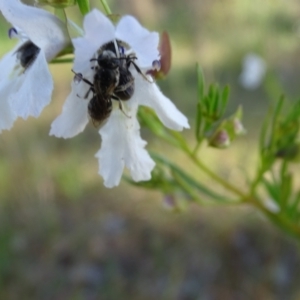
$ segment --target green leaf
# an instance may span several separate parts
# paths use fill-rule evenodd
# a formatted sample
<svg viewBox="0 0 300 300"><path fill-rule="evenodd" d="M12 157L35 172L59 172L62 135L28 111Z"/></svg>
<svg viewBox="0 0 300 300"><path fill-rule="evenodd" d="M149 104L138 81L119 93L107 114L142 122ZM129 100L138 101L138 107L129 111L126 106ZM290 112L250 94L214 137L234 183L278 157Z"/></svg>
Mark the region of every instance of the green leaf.
<svg viewBox="0 0 300 300"><path fill-rule="evenodd" d="M160 191L164 193L171 193L176 189L177 185L175 182L170 179L169 175L167 175L165 171L160 165L156 165L154 169L151 174L151 179L147 181L143 181L137 182L133 181L129 176L125 175L124 174L122 178L129 183L135 186L141 187L149 189L155 189Z"/></svg>
<svg viewBox="0 0 300 300"><path fill-rule="evenodd" d="M282 95L277 103L277 104L274 111L272 123L271 128L270 138L270 142L269 146L271 151L274 152L275 148L276 136L276 131L277 123L279 119L280 113L282 109L283 105L285 99L283 95Z"/></svg>
<svg viewBox="0 0 300 300"><path fill-rule="evenodd" d="M263 159L265 155L266 145L267 147L267 141L268 135L267 137L269 127L270 125L271 113L270 109L267 115L264 119L260 133L259 142L259 147L262 160Z"/></svg>
<svg viewBox="0 0 300 300"><path fill-rule="evenodd" d="M280 206L282 210L285 210L289 199L292 193L292 177L289 173L282 178L282 180L280 188Z"/></svg>
<svg viewBox="0 0 300 300"><path fill-rule="evenodd" d="M288 214L291 220L292 219L298 221L300 220L300 214L299 210L300 200L300 191L298 191L295 196L294 199L288 209Z"/></svg>
<svg viewBox="0 0 300 300"><path fill-rule="evenodd" d="M165 158L160 156L160 155L153 153L151 153L151 155L155 160L156 162L161 164L169 168L179 176L190 186L200 192L204 195L216 201L224 202L228 203L229 201L228 199L214 192L208 188L204 185L194 179L189 175L177 166Z"/></svg>
<svg viewBox="0 0 300 300"><path fill-rule="evenodd" d="M198 63L196 66L197 78L197 94L198 102L201 102L204 96L204 92L205 86L203 73L201 68Z"/></svg>
<svg viewBox="0 0 300 300"><path fill-rule="evenodd" d="M279 188L275 185L268 181L267 179L263 178L262 177L262 182L264 185L269 194L270 198L271 198L278 203L279 201L278 202L279 196Z"/></svg>
<svg viewBox="0 0 300 300"><path fill-rule="evenodd" d="M140 120L142 125L146 126L148 128L157 136L163 139L174 146L179 148L183 148L185 144L184 139L180 133L165 128L154 113L153 110L145 107L140 107L138 114L138 116Z"/></svg>
<svg viewBox="0 0 300 300"><path fill-rule="evenodd" d="M221 108L220 115L222 116L224 113L226 109L228 102L230 91L230 89L228 85L226 85L223 90L222 92L221 99Z"/></svg>
<svg viewBox="0 0 300 300"><path fill-rule="evenodd" d="M73 58L67 58L65 59L55 59L50 62L52 64L58 64L67 63L71 63L73 62Z"/></svg>
<svg viewBox="0 0 300 300"><path fill-rule="evenodd" d="M36 2L40 5L48 5L52 7L60 9L75 5L76 4L76 0L39 0Z"/></svg>
<svg viewBox="0 0 300 300"><path fill-rule="evenodd" d="M202 127L202 123L203 117L202 119L201 103L197 103L197 107L196 120L196 124L195 133L197 141L199 141L201 139L202 133L201 129Z"/></svg>
<svg viewBox="0 0 300 300"><path fill-rule="evenodd" d="M82 14L82 15L86 15L90 10L90 7L89 0L77 0L78 5L80 10Z"/></svg>
<svg viewBox="0 0 300 300"><path fill-rule="evenodd" d="M220 94L218 86L216 86L214 97L213 104L213 109L212 107L213 115L214 119L217 120L221 118L223 116L219 113L220 101Z"/></svg>
<svg viewBox="0 0 300 300"><path fill-rule="evenodd" d="M67 23L67 18L65 12L66 11L62 8L55 8L54 11L55 16L56 16L65 23Z"/></svg>
<svg viewBox="0 0 300 300"><path fill-rule="evenodd" d="M206 103L207 107L208 115L211 117L215 116L214 115L214 110L216 99L216 92L218 88L216 85L212 84L209 87L208 98Z"/></svg>

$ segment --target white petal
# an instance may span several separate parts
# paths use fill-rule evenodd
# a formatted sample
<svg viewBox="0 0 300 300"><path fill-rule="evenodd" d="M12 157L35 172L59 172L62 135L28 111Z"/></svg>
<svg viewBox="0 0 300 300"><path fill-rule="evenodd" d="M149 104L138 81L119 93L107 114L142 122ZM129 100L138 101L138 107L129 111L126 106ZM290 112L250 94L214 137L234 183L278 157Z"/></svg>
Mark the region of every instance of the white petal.
<svg viewBox="0 0 300 300"><path fill-rule="evenodd" d="M115 30L113 25L111 21L103 14L99 10L94 9L84 17L84 30L85 34L84 37L73 39L73 43L75 48L75 53L74 68L81 72L84 67L88 64L90 64L90 60L94 55L98 49L106 43L113 40L115 38L114 35Z"/></svg>
<svg viewBox="0 0 300 300"><path fill-rule="evenodd" d="M67 98L62 111L61 115L56 118L51 125L50 135L53 135L57 137L70 138L74 136L83 131L87 124L89 120L88 116L87 107L89 100L83 98L85 93L87 89L84 82L80 83L77 85L72 81L72 90Z"/></svg>
<svg viewBox="0 0 300 300"><path fill-rule="evenodd" d="M0 64L0 71L1 69L0 76L0 133L5 129L10 129L13 125L14 122L17 117L15 113L12 111L11 106L9 102L9 97L15 90L14 80L9 79L15 65L16 59L14 55L15 51L19 47L21 43L16 46L13 50L8 53L1 59Z"/></svg>
<svg viewBox="0 0 300 300"><path fill-rule="evenodd" d="M147 68L152 67L152 61L159 59L158 43L159 45L159 34L156 32L151 32L144 28L139 23L134 17L130 16L124 16L117 25L116 30L116 38L125 42L131 46L136 54L138 58L137 64L142 68Z"/></svg>
<svg viewBox="0 0 300 300"><path fill-rule="evenodd" d="M48 61L54 57L65 47L69 40L66 27L63 22L53 15L45 10L30 6L24 4L18 0L0 0L0 9L5 18L14 26L19 28L27 35L30 40L44 51Z"/></svg>
<svg viewBox="0 0 300 300"><path fill-rule="evenodd" d="M139 104L150 107L154 109L158 117L165 126L176 131L180 131L184 128L190 128L188 123L188 119L181 113L171 101L171 100L164 96L164 94L159 90L158 86L154 83L150 83L141 76L138 73L135 77L135 92L133 96L134 97L138 98Z"/></svg>
<svg viewBox="0 0 300 300"><path fill-rule="evenodd" d="M247 89L256 89L261 83L265 75L266 71L266 64L264 60L259 56L253 53L248 53L245 57L243 61L243 69L239 79L243 87Z"/></svg>
<svg viewBox="0 0 300 300"><path fill-rule="evenodd" d="M114 26L110 20L109 18L108 18L102 13L98 10L97 9L93 9L92 11L85 16L83 25L84 27L85 36L87 39L94 40L94 44L98 44L98 47L110 41L114 38L114 34L115 30Z"/></svg>
<svg viewBox="0 0 300 300"><path fill-rule="evenodd" d="M101 148L96 155L99 160L100 168L99 173L104 179L104 185L110 188L118 185L122 175L124 167L128 168L134 181L150 180L151 176L151 172L155 165L145 148L146 142L140 138L140 127L133 111L130 113L131 117L130 118L126 116L119 109L115 109L112 113L106 124L99 130L102 140Z"/></svg>
<svg viewBox="0 0 300 300"><path fill-rule="evenodd" d="M0 86L0 133L5 129L10 129L13 125L13 124L17 117L16 115L11 108L9 101L9 96L13 90L14 85L11 85L9 81L3 82L5 81L1 81Z"/></svg>
<svg viewBox="0 0 300 300"><path fill-rule="evenodd" d="M15 85L16 89L10 96L10 100L11 106L17 115L25 119L30 116L38 117L45 106L49 104L51 100L51 96L53 88L53 81L50 73L48 67L46 59L43 52L40 52L34 62L21 74L17 77L13 79L12 83Z"/></svg>
<svg viewBox="0 0 300 300"><path fill-rule="evenodd" d="M16 57L15 53L18 48L24 43L22 42L20 42L9 52L2 57L0 61L0 81L4 80L9 80L12 74L14 68L16 64Z"/></svg>

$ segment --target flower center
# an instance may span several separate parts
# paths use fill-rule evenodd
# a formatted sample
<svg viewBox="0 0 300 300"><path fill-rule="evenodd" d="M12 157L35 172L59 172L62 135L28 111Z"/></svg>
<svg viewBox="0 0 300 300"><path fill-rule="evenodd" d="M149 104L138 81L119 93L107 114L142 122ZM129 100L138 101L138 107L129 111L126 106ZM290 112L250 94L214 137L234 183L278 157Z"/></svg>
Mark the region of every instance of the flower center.
<svg viewBox="0 0 300 300"><path fill-rule="evenodd" d="M33 63L40 51L40 48L30 41L26 41L23 45L22 44L16 52L17 54L17 58L19 59L21 66L25 69L26 69Z"/></svg>
<svg viewBox="0 0 300 300"><path fill-rule="evenodd" d="M17 59L20 61L20 65L25 69L26 69L33 63L40 51L40 48L36 46L33 42L31 42L25 34L20 30L16 28L13 27L8 30L8 35L10 39L15 38L17 38L24 41L24 43L17 49L16 53Z"/></svg>

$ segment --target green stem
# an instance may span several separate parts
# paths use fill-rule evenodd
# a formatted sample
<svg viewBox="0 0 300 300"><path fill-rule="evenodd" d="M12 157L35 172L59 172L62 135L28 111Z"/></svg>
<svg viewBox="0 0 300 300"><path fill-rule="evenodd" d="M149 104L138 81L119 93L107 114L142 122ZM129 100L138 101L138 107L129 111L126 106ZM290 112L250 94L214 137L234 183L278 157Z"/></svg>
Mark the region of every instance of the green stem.
<svg viewBox="0 0 300 300"><path fill-rule="evenodd" d="M258 197L254 195L255 190L257 186L262 178L264 173L264 168L260 169L257 174L253 184L250 187L250 191L247 193L242 192L241 190L225 180L219 176L209 168L200 160L198 158L196 154L198 146L197 144L195 149L190 149L187 143L183 138L179 138L178 134L172 133L171 137L163 133L154 131L154 133L167 142L172 144L176 144L191 160L197 166L208 176L227 190L231 192L240 198L240 200L233 204L248 204L254 207L260 211L271 221L279 227L291 235L300 239L300 226L292 222L284 215L280 213L276 213L271 211L266 208ZM183 187L182 182L176 182L181 186L182 190L187 192L196 201L201 205L203 205L198 197L196 197L196 194L192 193L188 187L188 190L185 184Z"/></svg>
<svg viewBox="0 0 300 300"><path fill-rule="evenodd" d="M191 151L186 152L195 164L205 172L209 176L228 190L232 192L241 197L243 203L247 203L255 207L259 210L274 223L288 233L295 237L300 238L300 227L296 224L294 224L278 213L274 213L270 211L257 199L246 195L238 189L223 179L213 172L208 168L199 160L195 157Z"/></svg>
<svg viewBox="0 0 300 300"><path fill-rule="evenodd" d="M228 182L223 179L216 174L207 167L196 157L196 153L192 150L191 151L189 147L186 143L185 140L181 139L180 144L181 148L189 157L200 169L217 182L228 190L232 192L237 195L243 199L247 198L247 195L245 194L235 187ZM160 135L160 137L169 142L165 135Z"/></svg>
<svg viewBox="0 0 300 300"><path fill-rule="evenodd" d="M203 139L202 139L198 141L197 142L197 143L193 151L193 155L194 157L197 153L202 143Z"/></svg>
<svg viewBox="0 0 300 300"><path fill-rule="evenodd" d="M73 59L71 58L67 58L65 59L55 59L50 62L52 64L69 63L72 63L73 61Z"/></svg>
<svg viewBox="0 0 300 300"><path fill-rule="evenodd" d="M204 205L204 203L200 198L197 192L192 188L181 178L176 173L171 171L173 177L176 182L181 188L184 191L193 199L193 201L201 205Z"/></svg>
<svg viewBox="0 0 300 300"><path fill-rule="evenodd" d="M212 171L199 160L190 149L186 148L184 150L188 155L191 160L204 172L210 177L213 179L228 190L232 192L243 199L244 199L248 196L241 191L237 188L232 185L231 184L220 177Z"/></svg>
<svg viewBox="0 0 300 300"><path fill-rule="evenodd" d="M100 0L102 4L107 15L111 15L112 13L106 1L107 0Z"/></svg>
<svg viewBox="0 0 300 300"><path fill-rule="evenodd" d="M300 227L296 224L293 223L288 220L282 215L279 214L281 213L274 213L270 211L265 207L264 207L262 203L253 198L249 198L245 200L247 201L246 202L255 207L259 210L274 223L286 232L295 237L299 239L300 237Z"/></svg>
<svg viewBox="0 0 300 300"><path fill-rule="evenodd" d="M265 170L260 167L258 168L260 169L258 169L256 177L251 185L250 189L250 193L248 194L253 195L257 187L261 181L265 172Z"/></svg>

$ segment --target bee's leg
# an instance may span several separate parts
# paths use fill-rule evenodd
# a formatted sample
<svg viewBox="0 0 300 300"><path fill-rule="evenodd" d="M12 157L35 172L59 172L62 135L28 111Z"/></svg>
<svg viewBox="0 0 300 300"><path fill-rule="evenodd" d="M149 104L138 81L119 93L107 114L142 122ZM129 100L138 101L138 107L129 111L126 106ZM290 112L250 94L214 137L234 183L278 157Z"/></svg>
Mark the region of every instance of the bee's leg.
<svg viewBox="0 0 300 300"><path fill-rule="evenodd" d="M74 70L70 70L75 74L74 80L78 83L80 83L80 81L83 81L89 85L93 87L94 86L93 83L90 82L90 81L83 77L84 76L80 73L76 73Z"/></svg>
<svg viewBox="0 0 300 300"><path fill-rule="evenodd" d="M84 99L87 99L90 93L90 92L94 92L92 93L95 94L95 91L93 87L91 86L90 88L86 93L84 97Z"/></svg>
<svg viewBox="0 0 300 300"><path fill-rule="evenodd" d="M94 84L92 83L88 80L84 78L82 78L82 80L93 88Z"/></svg>
<svg viewBox="0 0 300 300"><path fill-rule="evenodd" d="M88 91L86 93L83 98L85 98L83 99L87 99L90 93L90 92L94 92L92 93L95 94L94 88L92 87L90 87ZM82 98L82 97L79 96L79 94L76 94L77 97Z"/></svg>
<svg viewBox="0 0 300 300"><path fill-rule="evenodd" d="M89 85L90 85L90 87L88 91L86 93L84 97L84 99L88 98L88 97L90 93L91 92L95 93L94 87L93 83L92 83L88 80L83 77L81 73L77 73L73 70L71 71L75 74L74 81L78 82L77 83L77 84L81 81L83 81ZM80 98L81 98L78 94L76 95Z"/></svg>
<svg viewBox="0 0 300 300"><path fill-rule="evenodd" d="M149 80L149 78L146 78L148 77L144 75L141 70L133 60L134 59L136 59L136 57L131 57L128 63L128 69L131 64L135 67L135 68L138 73L147 81L150 83L153 83L154 82L153 78L152 80Z"/></svg>
<svg viewBox="0 0 300 300"><path fill-rule="evenodd" d="M117 97L113 95L112 94L111 98L118 101L119 103L119 108L126 117L131 118L128 114L126 114L124 110L122 105L122 101Z"/></svg>

